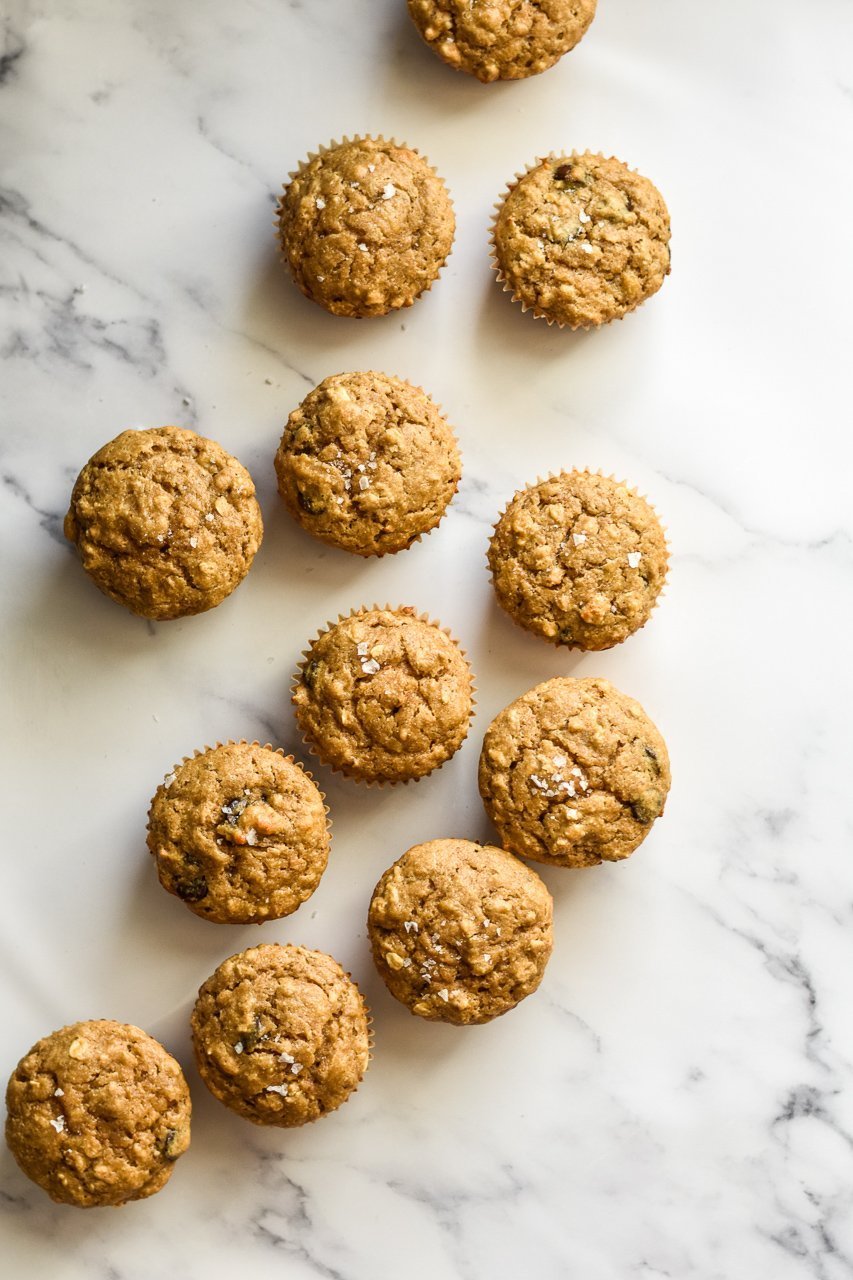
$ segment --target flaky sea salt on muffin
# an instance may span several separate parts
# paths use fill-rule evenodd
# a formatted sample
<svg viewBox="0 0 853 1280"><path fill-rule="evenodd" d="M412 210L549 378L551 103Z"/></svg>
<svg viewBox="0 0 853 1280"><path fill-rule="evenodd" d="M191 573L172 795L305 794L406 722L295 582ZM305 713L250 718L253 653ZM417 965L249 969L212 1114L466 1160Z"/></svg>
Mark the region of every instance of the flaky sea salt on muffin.
<svg viewBox="0 0 853 1280"><path fill-rule="evenodd" d="M516 493L497 522L489 547L488 560L497 600L516 623L556 644L587 650L602 650L615 646L644 625L653 610L666 578L668 555L664 531L652 506L624 483L596 473L573 470L540 481Z"/></svg>
<svg viewBox="0 0 853 1280"><path fill-rule="evenodd" d="M647 836L654 822L663 812L671 781L668 753L662 737L641 706L603 679L577 679L566 677L547 680L517 699L495 717L485 735L479 765L479 788L484 805L506 848L523 857L565 867L586 867L627 858Z"/></svg>
<svg viewBox="0 0 853 1280"><path fill-rule="evenodd" d="M64 525L65 536L76 545L84 568L99 589L135 614L154 620L174 619L201 613L218 605L238 586L249 570L263 534L262 517L249 472L218 444L189 430L168 426L161 428L125 431L94 454L77 477Z"/></svg>
<svg viewBox="0 0 853 1280"><path fill-rule="evenodd" d="M535 315L569 328L592 328L622 317L658 291L670 269L670 219L664 200L654 184L617 159L587 152L566 156L548 156L514 181L498 208L492 231L493 266L506 291Z"/></svg>
<svg viewBox="0 0 853 1280"><path fill-rule="evenodd" d="M460 482L461 464L455 435L438 407L424 391L400 379L375 372L353 372L327 377L290 415L275 458L278 489L292 515L306 531L332 545L362 556L382 555L404 549L439 523Z"/></svg>
<svg viewBox="0 0 853 1280"><path fill-rule="evenodd" d="M549 891L538 875L505 850L462 839L438 839L411 848L379 879L369 907L368 932L377 969L392 994L419 1017L462 1025L485 1023L509 1011L539 986L552 949L553 904Z"/></svg>
<svg viewBox="0 0 853 1280"><path fill-rule="evenodd" d="M240 952L222 963L201 988L190 1022L199 1075L216 1098L237 1114L257 1124L292 1128L309 1123L335 1110L349 1098L363 1077L370 1059L369 1013L357 985L331 956L294 945L266 944Z"/></svg>
<svg viewBox="0 0 853 1280"><path fill-rule="evenodd" d="M278 206L278 240L295 283L304 294L335 315L372 318L409 305L435 281L451 249L455 228L453 208L445 183L417 150L380 138L363 137L336 143L307 159L291 177Z"/></svg>
<svg viewBox="0 0 853 1280"><path fill-rule="evenodd" d="M319 635L306 652L291 694L298 724L311 748L324 763L357 780L394 783L420 778L438 768L455 753L467 735L473 708L473 677L461 647L439 626L407 608L362 610L340 620Z"/></svg>
<svg viewBox="0 0 853 1280"><path fill-rule="evenodd" d="M473 75L484 82L525 78L542 72L551 67L581 40L595 16L596 0L489 0L485 3L474 3L470 0L408 0L409 12L422 38L448 65Z"/></svg>
<svg viewBox="0 0 853 1280"><path fill-rule="evenodd" d="M56 1202L84 1208L121 1205L153 1195L167 1183L176 1161L189 1147L191 1107L189 1090L181 1068L162 1045L137 1027L103 1019L72 1024L39 1040L16 1066L7 1086L6 1142L23 1172Z"/></svg>
<svg viewBox="0 0 853 1280"><path fill-rule="evenodd" d="M328 861L329 827L323 796L309 774L292 758L270 747L239 740L208 748L175 767L158 789L151 803L148 822L148 847L155 861L160 884L199 916L218 923L257 923L290 915L315 891Z"/></svg>

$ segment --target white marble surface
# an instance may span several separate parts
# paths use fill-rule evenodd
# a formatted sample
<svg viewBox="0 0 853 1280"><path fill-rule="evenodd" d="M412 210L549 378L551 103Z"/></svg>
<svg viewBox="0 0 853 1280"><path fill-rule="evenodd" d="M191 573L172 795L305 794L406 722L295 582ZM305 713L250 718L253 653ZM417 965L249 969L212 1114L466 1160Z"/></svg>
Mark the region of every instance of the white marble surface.
<svg viewBox="0 0 853 1280"><path fill-rule="evenodd" d="M101 1015L136 1022L163 1039L187 1066L195 1103L193 1146L162 1195L120 1211L85 1214L53 1205L0 1156L3 1274L79 1280L288 1276L292 1280L482 1280L507 1276L591 1280L840 1280L853 1276L853 908L850 805L851 464L849 331L853 6L846 0L603 1L589 37L558 69L527 83L483 87L442 67L409 30L402 0L126 0L6 0L0 68L0 371L4 640L3 722L2 1075L37 1037L69 1020ZM544 872L556 898L557 949L540 993L497 1024L466 1031L421 1023L392 1002L371 968L362 921L378 873L413 841L446 834L489 836L474 784L479 739L491 714L541 678L567 672L605 675L644 703L669 740L675 782L665 817L629 864L578 873ZM287 683L304 640L337 610L384 600L412 603L449 623L469 649L482 691L476 727L454 762L418 786L378 794L322 775L335 821L332 864L316 896L295 917L258 930L211 927L159 890L143 844L147 800L160 777L181 754L217 738L258 735L296 748ZM267 536L249 579L219 610L189 621L149 627L97 594L59 534L70 486L85 458L126 425L190 424L232 450L253 470L263 502ZM410 552L373 564L324 549L295 529L276 499L271 459L283 419L311 385L333 371L373 366L420 381L440 399L461 436L466 469L461 494L441 528ZM376 1012L376 1060L353 1102L303 1132L262 1132L208 1098L191 1065L186 1020L196 987L223 957L263 937L324 947L353 969ZM666 517L674 550L671 586L651 625L615 652L581 657L555 652L498 616L483 567L488 526L513 488L547 469L580 463L612 470L643 487ZM441 283L409 312L377 322L336 321L297 295L277 263L270 230L274 192L304 151L347 131L383 131L424 148L448 180L459 209L457 246ZM596 335L568 336L523 315L493 286L484 246L491 205L503 182L537 152L577 145L619 153L659 183L673 212L674 272L661 293L635 316Z"/></svg>

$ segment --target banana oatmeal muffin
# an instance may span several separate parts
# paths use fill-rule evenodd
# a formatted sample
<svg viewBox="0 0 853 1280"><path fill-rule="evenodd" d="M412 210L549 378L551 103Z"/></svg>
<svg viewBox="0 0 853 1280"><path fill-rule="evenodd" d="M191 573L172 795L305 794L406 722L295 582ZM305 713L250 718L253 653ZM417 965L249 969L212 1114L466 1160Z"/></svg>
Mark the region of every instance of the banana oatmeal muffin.
<svg viewBox="0 0 853 1280"><path fill-rule="evenodd" d="M622 694L606 680L562 677L545 681L517 699L495 717L485 735L479 766L479 787L484 805L504 844L513 853L542 862L567 867L586 867L627 858L647 836L655 820L663 813L671 779L668 754L663 739L638 702Z"/></svg>
<svg viewBox="0 0 853 1280"><path fill-rule="evenodd" d="M21 1170L56 1202L84 1208L120 1205L150 1196L161 1189L170 1178L175 1162L189 1147L191 1106L189 1091L181 1067L158 1042L137 1027L102 1019L71 1024L38 1041L18 1064L7 1085L6 1141Z"/></svg>
<svg viewBox="0 0 853 1280"><path fill-rule="evenodd" d="M546 886L535 872L504 850L462 839L438 839L412 847L385 872L375 889L369 909L368 930L375 963L390 992L416 1015L459 1025L482 1024L505 1013L538 988L552 949L553 901Z"/></svg>
<svg viewBox="0 0 853 1280"><path fill-rule="evenodd" d="M467 662L457 643L436 624L416 615L412 608L372 609L353 613L319 634L309 648L298 671L292 696L297 721L311 748L324 763L357 780L394 783L423 777L451 758L467 735L473 708L473 678Z"/></svg>
<svg viewBox="0 0 853 1280"><path fill-rule="evenodd" d="M370 1060L369 1014L357 985L329 955L292 945L265 944L228 958L202 986L191 1019L193 1042L200 1076L214 1096L237 1114L257 1124L290 1127L309 1123L340 1107L357 1087Z"/></svg>
<svg viewBox="0 0 853 1280"><path fill-rule="evenodd" d="M240 741L208 748L175 767L158 789L150 805L147 845L155 860L160 883L199 916L218 923L257 923L290 915L314 892L327 865L330 839L324 798L310 776L294 759L268 746Z"/></svg>
<svg viewBox="0 0 853 1280"><path fill-rule="evenodd" d="M469 73L484 82L525 78L542 72L551 67L581 40L595 16L596 0L490 0L486 3L473 3L469 0L408 0L409 12L422 38L450 66Z"/></svg>
<svg viewBox="0 0 853 1280"><path fill-rule="evenodd" d="M632 489L608 476L577 470L542 480L516 493L495 526L487 557L499 605L520 625L556 644L586 650L602 650L615 646L644 625L653 610L667 575L668 555L664 532L652 506Z"/></svg>
<svg viewBox="0 0 853 1280"><path fill-rule="evenodd" d="M210 610L227 597L245 577L262 539L263 525L250 473L218 444L189 430L168 426L145 430L126 430L99 450L84 466L75 484L64 526L65 536L76 545L84 568L100 590L137 615L156 620L176 619Z"/></svg>
<svg viewBox="0 0 853 1280"><path fill-rule="evenodd" d="M499 280L525 310L531 308L535 315L569 328L593 328L626 315L659 290L670 269L670 219L664 200L653 184L618 160L597 154L573 152L570 156L548 156L512 183L498 210L492 229L493 265Z"/></svg>
<svg viewBox="0 0 853 1280"><path fill-rule="evenodd" d="M275 458L279 492L292 515L306 531L330 544L362 556L379 556L406 548L439 523L458 486L462 467L455 435L436 405L425 392L402 380L375 372L354 372L328 377L291 413Z"/></svg>
<svg viewBox="0 0 853 1280"><path fill-rule="evenodd" d="M305 160L284 188L277 212L278 239L296 286L308 297L335 315L354 317L381 316L395 309L407 307L436 280L450 251L456 227L452 204L445 184L428 162L415 150L381 138L362 137L333 144Z"/></svg>

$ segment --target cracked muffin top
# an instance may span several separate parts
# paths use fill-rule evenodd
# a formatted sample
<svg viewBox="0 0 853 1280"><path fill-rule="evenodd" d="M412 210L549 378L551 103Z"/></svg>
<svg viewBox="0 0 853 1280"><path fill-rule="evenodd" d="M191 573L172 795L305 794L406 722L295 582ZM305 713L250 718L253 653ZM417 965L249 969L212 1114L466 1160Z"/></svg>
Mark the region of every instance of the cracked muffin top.
<svg viewBox="0 0 853 1280"><path fill-rule="evenodd" d="M249 472L218 444L189 430L168 426L145 430L126 430L99 450L85 465L76 480L64 524L65 537L76 544L84 569L101 591L136 614L154 620L176 619L210 610L227 597L245 577L261 541L264 526Z"/></svg>
<svg viewBox="0 0 853 1280"><path fill-rule="evenodd" d="M487 3L472 4L470 0L408 0L409 12L423 39L450 66L475 76L483 82L525 78L545 71L576 45L586 32L595 14L597 0L491 0Z"/></svg>
<svg viewBox="0 0 853 1280"><path fill-rule="evenodd" d="M404 549L439 523L456 490L462 469L455 435L435 403L423 390L395 377L371 371L332 375L313 389L288 419L275 459L279 491L293 517L308 532L330 544L362 556L382 555Z"/></svg>
<svg viewBox="0 0 853 1280"><path fill-rule="evenodd" d="M368 1010L357 985L331 956L294 945L264 944L233 955L202 985L190 1022L199 1074L213 1095L233 1111L256 1124L291 1127L309 1123L338 1108L358 1086L370 1061L370 1036Z"/></svg>
<svg viewBox="0 0 853 1280"><path fill-rule="evenodd" d="M509 1011L538 987L552 949L553 900L547 888L536 873L505 850L462 839L437 839L413 847L388 869L377 884L369 908L368 931L376 967L392 994L418 1016L463 1025L485 1023Z"/></svg>
<svg viewBox="0 0 853 1280"><path fill-rule="evenodd" d="M561 677L539 684L498 713L485 734L479 765L479 788L484 805L506 848L523 857L565 867L586 867L627 858L646 837L655 821L663 812L671 781L668 751L659 732L640 705L605 680Z"/></svg>
<svg viewBox="0 0 853 1280"><path fill-rule="evenodd" d="M409 305L435 281L450 251L455 229L453 207L445 184L419 152L380 138L367 137L339 143L304 162L285 187L278 209L278 239L294 281L305 295L337 316L376 317Z"/></svg>
<svg viewBox="0 0 853 1280"><path fill-rule="evenodd" d="M467 661L455 641L436 624L418 617L412 608L363 610L339 621L313 641L299 670L292 694L297 722L321 761L353 778L373 782L400 782L425 776L453 755L467 735L473 707L473 680Z"/></svg>
<svg viewBox="0 0 853 1280"><path fill-rule="evenodd" d="M602 650L615 646L643 626L653 610L666 578L668 556L664 532L652 506L626 485L599 474L575 471L540 481L516 493L497 523L489 546L488 561L498 602L518 624L556 644L586 650Z"/></svg>
<svg viewBox="0 0 853 1280"><path fill-rule="evenodd" d="M670 219L664 200L652 183L617 159L587 152L566 157L548 156L514 182L500 206L493 227L493 247L498 275L517 301L541 317L572 328L592 328L622 317L659 290L670 269Z"/></svg>
<svg viewBox="0 0 853 1280"><path fill-rule="evenodd" d="M326 867L330 843L328 821L322 795L310 776L291 758L267 746L243 741L227 743L204 751L176 766L157 790L149 811L148 842L161 884L196 914L217 923L257 923L290 915L314 892Z"/></svg>
<svg viewBox="0 0 853 1280"><path fill-rule="evenodd" d="M6 1141L21 1169L55 1201L85 1208L122 1204L147 1197L160 1190L170 1178L175 1162L189 1146L191 1105L188 1087L180 1066L157 1041L138 1028L104 1019L71 1024L40 1040L18 1064L7 1085Z"/></svg>

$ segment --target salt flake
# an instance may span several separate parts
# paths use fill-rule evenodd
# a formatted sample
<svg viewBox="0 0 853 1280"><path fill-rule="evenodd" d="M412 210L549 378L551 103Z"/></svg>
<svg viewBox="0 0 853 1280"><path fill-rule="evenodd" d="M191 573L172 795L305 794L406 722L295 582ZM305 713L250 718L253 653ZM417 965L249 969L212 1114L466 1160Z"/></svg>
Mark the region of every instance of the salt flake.
<svg viewBox="0 0 853 1280"><path fill-rule="evenodd" d="M413 932L418 932L419 926L415 920L403 921L404 928L407 934Z"/></svg>
<svg viewBox="0 0 853 1280"><path fill-rule="evenodd" d="M288 1086L285 1082L281 1084L275 1084L266 1087L265 1092L278 1094L283 1097L287 1096L288 1090Z"/></svg>
<svg viewBox="0 0 853 1280"><path fill-rule="evenodd" d="M366 253L368 252L368 246L363 242L359 242L357 248L358 246L359 251Z"/></svg>
<svg viewBox="0 0 853 1280"><path fill-rule="evenodd" d="M325 200L321 197L317 197L315 201L316 208L319 210L323 210L326 206Z"/></svg>
<svg viewBox="0 0 853 1280"><path fill-rule="evenodd" d="M380 663L374 659L369 659L362 662L362 671L366 674L370 675L374 674L380 670Z"/></svg>
<svg viewBox="0 0 853 1280"><path fill-rule="evenodd" d="M587 535L583 533L573 533L572 538L575 546L583 546L587 540Z"/></svg>
<svg viewBox="0 0 853 1280"><path fill-rule="evenodd" d="M634 569L638 568L642 557L640 552L632 552L627 554L627 561L629 566Z"/></svg>
<svg viewBox="0 0 853 1280"><path fill-rule="evenodd" d="M64 1097L64 1091L61 1087L57 1087L54 1091L54 1097Z"/></svg>
<svg viewBox="0 0 853 1280"><path fill-rule="evenodd" d="M49 1121L50 1125L54 1128L57 1133L62 1133L65 1129L65 1120L63 1116L61 1116L56 1119L52 1119Z"/></svg>
<svg viewBox="0 0 853 1280"><path fill-rule="evenodd" d="M447 989L441 989L438 993L440 997L444 1002L448 1002L449 998L449 993Z"/></svg>
<svg viewBox="0 0 853 1280"><path fill-rule="evenodd" d="M382 200L390 200L396 193L396 187L391 183L387 183L383 189L382 196Z"/></svg>

